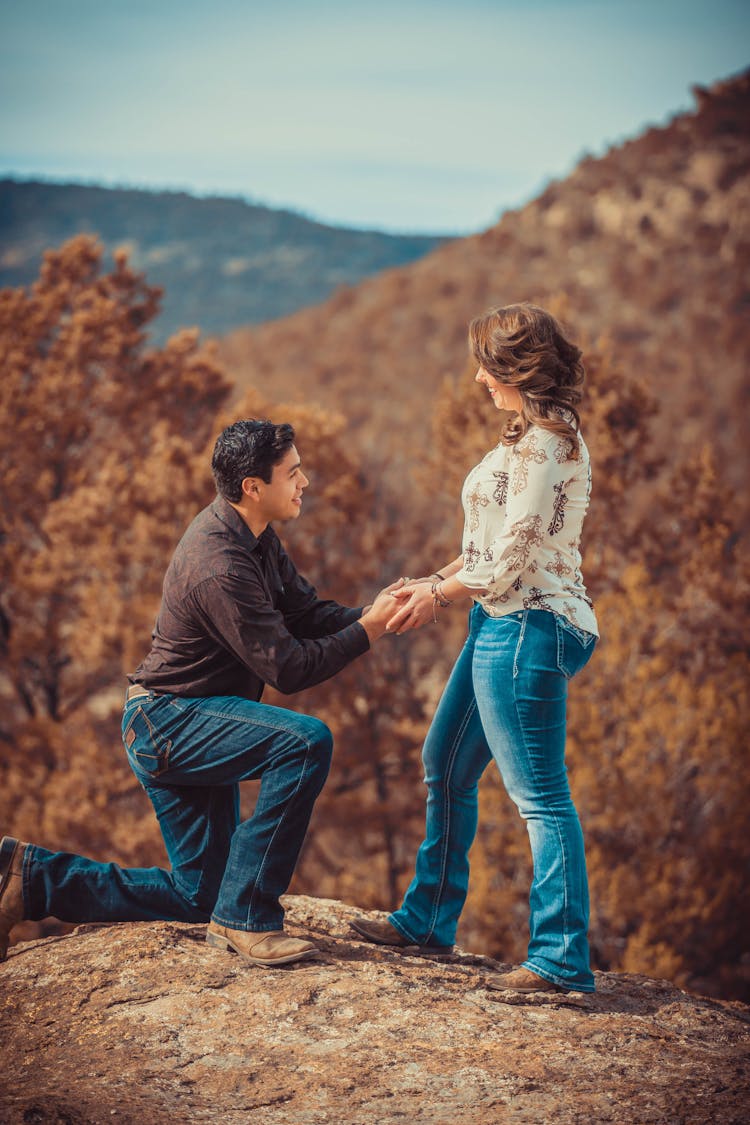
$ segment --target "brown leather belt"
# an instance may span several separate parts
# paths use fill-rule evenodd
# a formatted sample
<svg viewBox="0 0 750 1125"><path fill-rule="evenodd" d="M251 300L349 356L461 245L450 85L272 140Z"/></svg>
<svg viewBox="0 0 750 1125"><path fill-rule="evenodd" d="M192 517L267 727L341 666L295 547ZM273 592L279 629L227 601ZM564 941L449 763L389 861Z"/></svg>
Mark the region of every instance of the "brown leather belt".
<svg viewBox="0 0 750 1125"><path fill-rule="evenodd" d="M138 684L132 684L127 688L126 695L126 702L129 702L134 699L151 695L152 694L149 690Z"/></svg>

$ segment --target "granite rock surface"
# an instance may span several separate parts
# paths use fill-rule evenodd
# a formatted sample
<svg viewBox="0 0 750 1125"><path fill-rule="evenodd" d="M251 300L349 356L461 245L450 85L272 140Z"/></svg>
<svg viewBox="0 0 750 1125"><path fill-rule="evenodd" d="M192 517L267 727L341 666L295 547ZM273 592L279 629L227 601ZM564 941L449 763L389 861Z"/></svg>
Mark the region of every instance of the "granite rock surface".
<svg viewBox="0 0 750 1125"><path fill-rule="evenodd" d="M644 1123L739 1125L750 1120L750 1008L685 993L668 983L635 976L598 973L596 994L502 994L486 988L488 973L507 966L460 950L444 961L360 942L348 925L357 910L334 901L291 896L286 900L288 932L312 936L321 949L317 959L274 970L251 967L235 955L207 947L202 926L161 922L81 927L71 934L16 945L0 971L0 1121L9 1125L160 1125L210 1121L230 1125L342 1125L435 1123L441 1125Z"/></svg>

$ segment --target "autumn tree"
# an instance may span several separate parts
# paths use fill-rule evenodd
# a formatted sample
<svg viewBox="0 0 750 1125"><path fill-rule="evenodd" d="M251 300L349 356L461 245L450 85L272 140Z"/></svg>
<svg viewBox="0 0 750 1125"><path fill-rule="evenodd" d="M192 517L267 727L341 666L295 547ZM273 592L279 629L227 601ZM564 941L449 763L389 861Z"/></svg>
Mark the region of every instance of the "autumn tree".
<svg viewBox="0 0 750 1125"><path fill-rule="evenodd" d="M43 809L58 808L94 845L108 834L102 830L103 808L86 820L86 795L108 771L107 752L96 738L108 688L121 697L124 673L142 653L158 598L164 561L196 506L212 496L207 469L196 456L210 438L215 414L230 386L212 357L197 345L197 332L182 332L158 350L149 347L147 330L159 307L159 293L129 268L124 252L116 255L112 269L104 270L100 246L84 235L46 254L39 279L32 288L0 291L0 353L3 375L0 385L0 457L3 479L3 502L0 517L0 743L4 823L26 831L38 824ZM75 843L69 830L51 844ZM117 784L132 792L131 780L120 774ZM54 794L45 788L54 777Z"/></svg>

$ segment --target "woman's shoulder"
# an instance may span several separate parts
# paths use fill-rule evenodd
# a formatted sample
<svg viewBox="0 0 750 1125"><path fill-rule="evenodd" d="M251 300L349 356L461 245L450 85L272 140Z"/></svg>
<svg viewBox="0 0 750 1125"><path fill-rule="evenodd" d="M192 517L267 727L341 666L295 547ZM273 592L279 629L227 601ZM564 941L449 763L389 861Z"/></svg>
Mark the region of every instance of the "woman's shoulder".
<svg viewBox="0 0 750 1125"><path fill-rule="evenodd" d="M536 460L547 459L559 465L569 463L580 464L588 459L588 452L580 430L576 430L578 448L577 455L571 458L574 444L570 437L557 431L538 424L531 424L526 432L513 447L517 454L525 459L531 456ZM533 457L538 451L539 457Z"/></svg>

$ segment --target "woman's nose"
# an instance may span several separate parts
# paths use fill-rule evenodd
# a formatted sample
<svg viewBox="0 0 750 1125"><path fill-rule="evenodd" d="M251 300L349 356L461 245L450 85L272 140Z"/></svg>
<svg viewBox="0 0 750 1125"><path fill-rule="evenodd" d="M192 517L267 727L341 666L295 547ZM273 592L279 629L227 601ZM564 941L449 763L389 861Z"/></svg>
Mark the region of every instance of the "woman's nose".
<svg viewBox="0 0 750 1125"><path fill-rule="evenodd" d="M479 367L475 375L475 381L482 383L483 379L483 372L481 367Z"/></svg>

